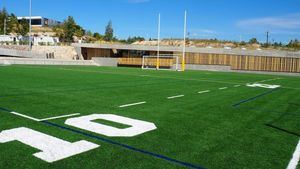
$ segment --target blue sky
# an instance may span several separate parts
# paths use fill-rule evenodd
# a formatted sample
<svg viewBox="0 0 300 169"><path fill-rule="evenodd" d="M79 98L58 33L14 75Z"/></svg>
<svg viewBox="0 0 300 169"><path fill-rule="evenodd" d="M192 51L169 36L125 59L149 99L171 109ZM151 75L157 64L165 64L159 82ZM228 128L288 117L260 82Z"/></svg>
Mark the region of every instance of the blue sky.
<svg viewBox="0 0 300 169"><path fill-rule="evenodd" d="M115 34L118 38L126 38L129 36L142 36L155 38L157 33L157 15L161 12L161 36L165 38L181 38L183 34L183 18L184 10L188 10L188 30L190 38L215 38L229 40L247 40L252 37L256 37L261 41L265 41L265 33L269 30L271 34L271 40L286 42L293 38L300 38L300 0L83 0L32 0L33 5L32 14L47 17L63 21L69 15L74 17L78 24L91 31L103 33L105 26L109 20L112 20ZM28 4L29 0L0 0L0 6L6 6L9 11L14 13L19 16L28 15Z"/></svg>

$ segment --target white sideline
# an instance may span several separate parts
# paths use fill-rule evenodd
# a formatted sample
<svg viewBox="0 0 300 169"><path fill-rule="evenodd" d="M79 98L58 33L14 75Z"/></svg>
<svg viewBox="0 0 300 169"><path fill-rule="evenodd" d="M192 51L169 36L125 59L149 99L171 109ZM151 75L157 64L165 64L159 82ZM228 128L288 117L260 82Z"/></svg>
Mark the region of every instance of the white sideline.
<svg viewBox="0 0 300 169"><path fill-rule="evenodd" d="M129 107L132 106L144 104L147 102L144 101L142 102L140 102L128 104L119 106L119 108Z"/></svg>
<svg viewBox="0 0 300 169"><path fill-rule="evenodd" d="M229 87L221 87L223 88L219 88L219 90L224 90L228 88Z"/></svg>
<svg viewBox="0 0 300 169"><path fill-rule="evenodd" d="M296 148L292 158L289 163L287 167L287 169L296 169L299 161L300 159L300 139Z"/></svg>
<svg viewBox="0 0 300 169"><path fill-rule="evenodd" d="M68 117L80 115L80 113L78 113L66 115L59 116L46 118L42 119L40 119L28 116L20 113L14 112L9 112L12 114L25 118L35 121L39 122L43 121L56 119Z"/></svg>
<svg viewBox="0 0 300 169"><path fill-rule="evenodd" d="M210 92L210 90L204 90L206 91L202 91L198 92L199 94L206 93Z"/></svg>
<svg viewBox="0 0 300 169"><path fill-rule="evenodd" d="M184 95L178 95L176 96L172 96L166 98L168 99L173 99L177 98L184 97Z"/></svg>
<svg viewBox="0 0 300 169"><path fill-rule="evenodd" d="M236 85L233 87L240 87L242 85Z"/></svg>

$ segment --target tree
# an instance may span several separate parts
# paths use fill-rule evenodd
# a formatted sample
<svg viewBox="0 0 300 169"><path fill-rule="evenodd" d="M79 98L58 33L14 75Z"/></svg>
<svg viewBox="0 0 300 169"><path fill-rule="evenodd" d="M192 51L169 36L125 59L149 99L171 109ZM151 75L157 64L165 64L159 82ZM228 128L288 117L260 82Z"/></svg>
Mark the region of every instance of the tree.
<svg viewBox="0 0 300 169"><path fill-rule="evenodd" d="M19 28L19 23L17 17L13 14L12 14L8 17L7 28L7 33L17 33Z"/></svg>
<svg viewBox="0 0 300 169"><path fill-rule="evenodd" d="M77 25L76 24L76 29L74 35L75 36L80 38L84 36L85 32L85 31L81 26Z"/></svg>
<svg viewBox="0 0 300 169"><path fill-rule="evenodd" d="M86 36L88 36L92 37L93 35L92 31L91 30L87 30L85 33Z"/></svg>
<svg viewBox="0 0 300 169"><path fill-rule="evenodd" d="M53 27L53 31L55 32L55 36L57 36L61 42L64 41L65 36L64 31L62 25L57 25Z"/></svg>
<svg viewBox="0 0 300 169"><path fill-rule="evenodd" d="M106 41L112 41L114 38L114 33L112 25L112 21L109 21L107 27L106 25L104 39Z"/></svg>
<svg viewBox="0 0 300 169"><path fill-rule="evenodd" d="M139 36L135 36L131 38L130 36L127 40L127 43L131 43L129 44L139 41L143 41L146 39L144 38Z"/></svg>
<svg viewBox="0 0 300 169"><path fill-rule="evenodd" d="M296 40L291 40L287 46L287 47L296 49L300 49L300 43L298 39L294 39Z"/></svg>
<svg viewBox="0 0 300 169"><path fill-rule="evenodd" d="M258 40L255 38L251 38L249 41L250 44L259 44Z"/></svg>
<svg viewBox="0 0 300 169"><path fill-rule="evenodd" d="M98 40L102 40L103 38L103 36L101 35L97 32L93 34L93 37L97 39Z"/></svg>
<svg viewBox="0 0 300 169"><path fill-rule="evenodd" d="M19 23L18 29L17 33L23 36L26 36L29 32L29 23L28 22L24 17Z"/></svg>
<svg viewBox="0 0 300 169"><path fill-rule="evenodd" d="M63 41L69 42L69 43L73 42L73 37L78 28L77 29L77 25L73 17L72 16L68 16L68 17L64 22L62 28L63 28L64 36Z"/></svg>
<svg viewBox="0 0 300 169"><path fill-rule="evenodd" d="M8 18L8 14L6 8L2 8L4 9L0 10L0 34L4 34L5 30L4 32L4 24L5 20L9 19Z"/></svg>

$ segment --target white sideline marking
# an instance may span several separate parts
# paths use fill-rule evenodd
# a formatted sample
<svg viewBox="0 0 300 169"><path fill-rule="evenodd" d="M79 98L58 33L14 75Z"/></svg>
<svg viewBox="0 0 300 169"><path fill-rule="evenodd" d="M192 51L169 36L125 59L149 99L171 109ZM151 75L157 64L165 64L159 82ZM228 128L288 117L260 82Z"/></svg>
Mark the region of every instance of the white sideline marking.
<svg viewBox="0 0 300 169"><path fill-rule="evenodd" d="M166 98L168 99L173 99L177 98L184 97L184 95L178 95L176 96L172 96Z"/></svg>
<svg viewBox="0 0 300 169"><path fill-rule="evenodd" d="M200 94L207 93L211 91L209 90L205 90L207 91L203 91L197 92Z"/></svg>
<svg viewBox="0 0 300 169"><path fill-rule="evenodd" d="M68 117L80 115L80 113L78 113L66 115L59 116L46 118L42 119L40 119L28 116L20 113L14 112L9 112L12 114L25 118L35 121L39 122L43 121L56 119Z"/></svg>
<svg viewBox="0 0 300 169"><path fill-rule="evenodd" d="M132 106L144 104L147 102L144 101L142 102L140 102L128 104L119 106L119 108L129 107Z"/></svg>
<svg viewBox="0 0 300 169"><path fill-rule="evenodd" d="M233 87L240 87L242 85L236 85Z"/></svg>
<svg viewBox="0 0 300 169"><path fill-rule="evenodd" d="M300 139L293 155L292 159L290 161L288 167L287 165L287 169L296 169L299 161L300 159Z"/></svg>
<svg viewBox="0 0 300 169"><path fill-rule="evenodd" d="M229 87L221 87L223 88L219 88L219 90L224 90L228 88Z"/></svg>

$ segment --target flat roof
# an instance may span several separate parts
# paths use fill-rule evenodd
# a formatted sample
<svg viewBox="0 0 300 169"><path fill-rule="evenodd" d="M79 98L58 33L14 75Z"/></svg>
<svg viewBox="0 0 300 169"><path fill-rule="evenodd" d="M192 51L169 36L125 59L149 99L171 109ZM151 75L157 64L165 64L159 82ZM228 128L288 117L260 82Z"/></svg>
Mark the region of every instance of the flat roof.
<svg viewBox="0 0 300 169"><path fill-rule="evenodd" d="M31 16L31 19L42 19L45 17L39 16ZM17 19L24 19L22 18L26 19L30 19L30 17L28 16L19 16L21 17L17 17Z"/></svg>
<svg viewBox="0 0 300 169"><path fill-rule="evenodd" d="M239 55L260 56L279 57L283 57L300 58L300 51L296 52L292 52L279 50L245 50L234 48L235 49L214 48L208 48L190 47L186 47L186 52L191 53L197 53L218 54L224 54ZM107 49L128 50L150 51L157 51L157 46L143 45L121 44L99 44L79 43L73 43L72 46L77 47L92 48ZM182 52L182 47L168 46L160 46L160 51L165 52Z"/></svg>

